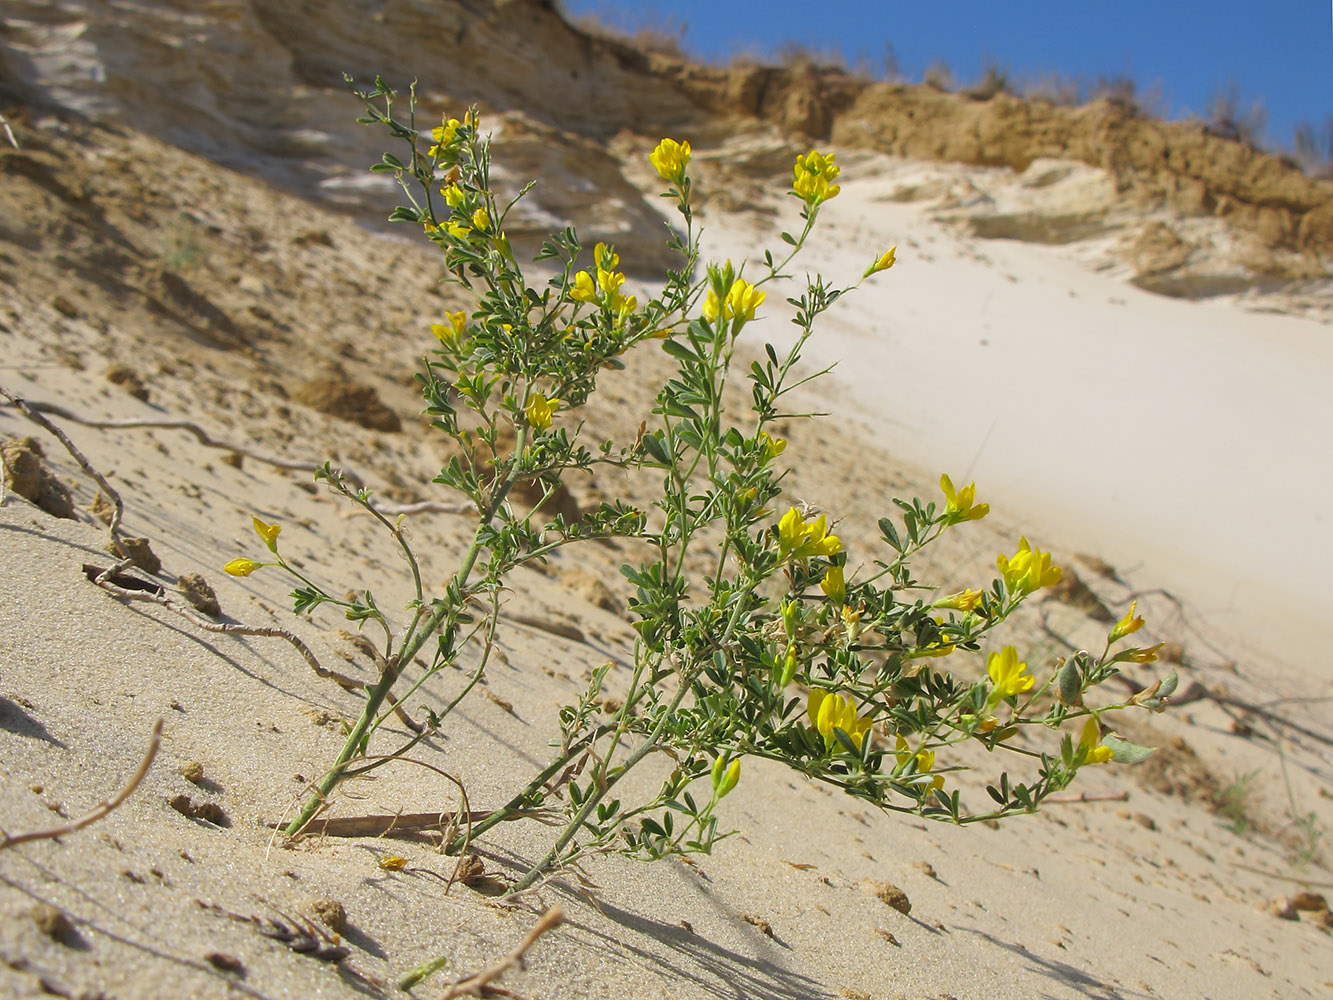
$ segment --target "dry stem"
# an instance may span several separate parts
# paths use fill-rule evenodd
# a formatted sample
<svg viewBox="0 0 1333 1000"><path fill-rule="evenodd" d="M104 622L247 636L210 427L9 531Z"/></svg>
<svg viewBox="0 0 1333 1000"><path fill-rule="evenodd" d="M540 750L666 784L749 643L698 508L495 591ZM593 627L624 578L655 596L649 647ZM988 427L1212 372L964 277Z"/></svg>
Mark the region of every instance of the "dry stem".
<svg viewBox="0 0 1333 1000"><path fill-rule="evenodd" d="M104 817L124 802L135 790L147 773L159 749L164 720L159 717L153 729L149 746L137 770L120 792L108 799L80 818L61 826L19 834L12 836L0 833L0 849L10 848L24 843L42 839L54 839L78 831Z"/></svg>
<svg viewBox="0 0 1333 1000"><path fill-rule="evenodd" d="M57 404L35 402L26 404L4 391L4 394L29 416L50 429L54 427L35 416L32 411L41 411L97 429L125 429L148 428L182 430L191 434L204 446L238 453L258 461L288 470L314 472L321 468L319 464L266 455L241 446L215 439L201 427L189 421L142 418L106 419L101 420L85 417ZM351 471L343 470L344 477L358 488L364 487L363 479Z"/></svg>
<svg viewBox="0 0 1333 1000"><path fill-rule="evenodd" d="M119 528L123 515L123 503L118 493L101 473L97 471L63 431L38 411L47 410L64 416L60 408L38 403L31 404L0 386L0 394L28 418L42 427L58 439L87 475L95 481L106 496L112 501L114 508L109 527L113 551L123 556L125 552L121 549Z"/></svg>
<svg viewBox="0 0 1333 1000"><path fill-rule="evenodd" d="M559 925L565 919L561 907L557 905L548 909L523 939L514 951L487 969L451 984L442 995L441 1000L446 1000L469 995L479 997L484 996L489 984L500 977L515 965L522 967L525 954L542 935Z"/></svg>
<svg viewBox="0 0 1333 1000"><path fill-rule="evenodd" d="M322 666L308 646L297 636L288 630L274 626L252 626L239 623L222 623L210 621L194 613L178 603L163 595L119 587L110 581L111 576L128 568L132 564L127 560L103 571L93 582L103 589L125 600L150 602L166 608L184 617L197 627L206 631L223 634L282 638L291 643L318 676L332 680L345 690L356 692L364 690L364 683L346 675ZM424 727L410 717L398 702L389 696L389 701L400 720L415 732L421 733Z"/></svg>

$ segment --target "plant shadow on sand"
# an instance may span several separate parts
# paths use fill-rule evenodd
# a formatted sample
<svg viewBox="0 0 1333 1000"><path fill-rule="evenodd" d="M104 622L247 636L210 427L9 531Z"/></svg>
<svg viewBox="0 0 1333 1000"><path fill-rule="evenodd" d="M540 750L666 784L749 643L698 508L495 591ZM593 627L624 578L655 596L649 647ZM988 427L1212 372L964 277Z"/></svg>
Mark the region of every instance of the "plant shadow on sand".
<svg viewBox="0 0 1333 1000"><path fill-rule="evenodd" d="M627 953L648 964L664 966L674 978L694 984L710 996L742 998L749 1000L787 1000L792 997L829 997L816 980L759 957L742 955L716 944L694 931L637 914L600 900L597 907L603 915L635 934L659 943L665 949L679 957L679 961L668 961L665 956L627 943L628 937L613 936L576 921L569 924L605 943L592 946L622 956Z"/></svg>
<svg viewBox="0 0 1333 1000"><path fill-rule="evenodd" d="M1121 986L1113 986L1069 964L1040 957L1018 944L1002 940L983 931L959 928L985 940L989 943L1012 953L1030 963L1031 971L1044 974L1090 1000L1150 1000L1151 994L1138 990L1128 990ZM1042 992L1041 997L1045 998L1054 996Z"/></svg>

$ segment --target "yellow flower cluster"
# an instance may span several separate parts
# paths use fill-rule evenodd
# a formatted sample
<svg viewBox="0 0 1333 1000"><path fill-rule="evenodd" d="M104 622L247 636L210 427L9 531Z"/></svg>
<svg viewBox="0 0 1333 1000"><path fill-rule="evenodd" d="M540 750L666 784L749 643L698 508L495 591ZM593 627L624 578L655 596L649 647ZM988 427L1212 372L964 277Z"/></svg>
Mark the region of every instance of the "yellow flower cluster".
<svg viewBox="0 0 1333 1000"><path fill-rule="evenodd" d="M807 523L800 511L793 507L780 519L778 527L780 561L803 559L819 556L828 557L841 551L842 546L839 537L827 533L826 515L821 513L814 522Z"/></svg>
<svg viewBox="0 0 1333 1000"><path fill-rule="evenodd" d="M446 323L437 323L431 324L431 331L441 343L447 346L455 346L462 343L465 335L467 316L466 311L446 312Z"/></svg>
<svg viewBox="0 0 1333 1000"><path fill-rule="evenodd" d="M836 196L840 190L839 185L832 183L839 175L840 167L833 163L835 154L825 155L813 150L804 156L798 155L795 161L793 191L812 209L823 202Z"/></svg>
<svg viewBox="0 0 1333 1000"><path fill-rule="evenodd" d="M434 143L428 150L428 155L440 159L447 158L458 136L458 132L461 127L475 128L477 123L477 115L470 110L461 121L455 118L442 117L442 124L432 129L431 136Z"/></svg>
<svg viewBox="0 0 1333 1000"><path fill-rule="evenodd" d="M256 533L271 552L277 554L277 539L282 529L279 523L268 524L257 517L252 517L252 524ZM256 570L266 565L275 564L258 562L247 557L238 557L225 564L223 568L227 574L237 577L247 577Z"/></svg>
<svg viewBox="0 0 1333 1000"><path fill-rule="evenodd" d="M724 298L719 300L716 291L710 288L701 311L704 317L710 322L715 322L720 318L734 321L733 333L737 332L744 323L754 319L756 310L765 300L766 293L758 289L742 278L736 278Z"/></svg>
<svg viewBox="0 0 1333 1000"><path fill-rule="evenodd" d="M678 142L670 138L664 138L649 156L650 162L662 178L673 184L679 185L684 181L685 169L691 157L691 147L688 141Z"/></svg>
<svg viewBox="0 0 1333 1000"><path fill-rule="evenodd" d="M632 295L623 295L620 290L626 275L615 270L620 261L619 255L604 243L598 242L594 251L596 279L585 269L574 274L573 284L569 291L569 297L578 302L594 302L601 298L605 305L622 319L637 309L637 298Z"/></svg>
<svg viewBox="0 0 1333 1000"><path fill-rule="evenodd" d="M826 750L831 751L838 743L834 730L840 729L847 734L856 748L860 750L865 734L871 729L872 721L867 717L859 717L856 712L856 704L851 698L818 688L812 688L809 693L807 713L813 727L824 738Z"/></svg>
<svg viewBox="0 0 1333 1000"><path fill-rule="evenodd" d="M900 769L906 768L914 756L917 763L915 769L917 773L922 774L928 773L934 768L935 752L923 749L913 753L903 737L899 734L896 739L895 756ZM945 780L943 775L936 775L931 778L929 789L937 790L942 788Z"/></svg>
<svg viewBox="0 0 1333 1000"><path fill-rule="evenodd" d="M1010 558L1001 553L997 558L997 566L1010 592L1016 595L1028 595L1043 587L1052 586L1061 579L1062 571L1060 567L1052 566L1050 554L1031 549L1026 538L1021 536L1018 552Z"/></svg>

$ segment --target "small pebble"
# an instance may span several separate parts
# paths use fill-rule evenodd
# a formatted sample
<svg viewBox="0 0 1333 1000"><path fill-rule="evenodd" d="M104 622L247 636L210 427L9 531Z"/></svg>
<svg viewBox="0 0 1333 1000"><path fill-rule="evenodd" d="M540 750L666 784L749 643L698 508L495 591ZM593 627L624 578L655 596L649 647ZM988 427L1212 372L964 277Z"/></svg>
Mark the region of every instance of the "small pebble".
<svg viewBox="0 0 1333 1000"><path fill-rule="evenodd" d="M240 959L230 954L215 951L204 954L204 960L220 971L241 976L245 975L245 966Z"/></svg>
<svg viewBox="0 0 1333 1000"><path fill-rule="evenodd" d="M886 904L906 915L910 913L911 903L905 892L896 886L881 880L867 879L862 882L863 888Z"/></svg>
<svg viewBox="0 0 1333 1000"><path fill-rule="evenodd" d="M204 779L204 768L201 762L194 760L190 760L180 767L180 774L188 781L197 785Z"/></svg>
<svg viewBox="0 0 1333 1000"><path fill-rule="evenodd" d="M75 928L67 915L57 908L48 904L42 903L34 906L30 911L31 918L42 933L56 943L68 945L75 937Z"/></svg>
<svg viewBox="0 0 1333 1000"><path fill-rule="evenodd" d="M309 913L336 933L343 933L347 925L347 913L342 903L330 897L320 897L309 900L305 908Z"/></svg>

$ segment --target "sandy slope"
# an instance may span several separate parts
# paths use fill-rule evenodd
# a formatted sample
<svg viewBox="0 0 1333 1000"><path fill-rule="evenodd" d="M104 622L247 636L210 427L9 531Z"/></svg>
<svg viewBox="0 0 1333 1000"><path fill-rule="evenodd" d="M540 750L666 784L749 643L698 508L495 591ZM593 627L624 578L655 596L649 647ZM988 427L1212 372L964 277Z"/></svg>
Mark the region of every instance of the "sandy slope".
<svg viewBox="0 0 1333 1000"><path fill-rule="evenodd" d="M846 414L859 413L877 443L906 462L972 479L1051 543L1094 553L1183 595L1231 640L1294 671L1301 685L1330 680L1332 666L1322 637L1324 616L1307 598L1327 582L1326 554L1333 550L1333 521L1316 499L1333 491L1333 458L1324 443L1333 428L1333 337L1323 317L1287 314L1279 301L1260 311L1234 296L1196 302L1171 299L1125 285L1126 268L1110 266L1111 236L1059 248L971 237L938 220L935 205L902 202L897 193L913 187L968 185L981 198L1003 186L1005 172L933 166L849 152L842 194L824 209L822 229L794 269L854 281L878 250L897 244L899 265L840 302L820 331L820 360L840 359L835 377ZM718 213L704 219L714 256L755 259L759 246L778 248L777 232L797 225L790 202L772 198L776 216ZM769 304L775 319L791 312Z"/></svg>
<svg viewBox="0 0 1333 1000"><path fill-rule="evenodd" d="M1331 823L1325 690L1305 689L1310 704L1270 706L1317 735L1271 740L1274 729L1241 711L1260 736L1239 737L1219 705L1201 701L1133 732L1165 749L1157 777L1109 766L1088 774L1087 791L1128 791L1129 801L1065 805L998 829L953 829L876 814L773 769L750 764L725 813L739 833L699 864L644 867L610 859L591 865L592 901L560 882L532 902L564 904L571 922L542 941L507 986L532 997L1319 997L1333 982L1328 936L1310 920L1279 921L1261 906L1328 873L1288 863L1299 844L1286 820L1279 750L1302 808ZM338 747L338 719L354 717L360 699L320 679L282 642L205 635L171 614L125 605L85 582L79 565L104 558L98 525L55 520L12 496L0 512L0 815L10 831L88 809L133 768L154 718L168 720L161 759L137 794L106 821L76 836L0 853L0 992L15 995L342 997L385 994L375 983L443 951L451 977L477 969L514 945L534 913L496 910L470 889L444 890L450 863L427 843L368 839L271 845L267 829ZM55 149L143 163L146 187L194 204L209 190L193 286L236 316L272 309L248 347L223 347L192 338L131 295L115 296L49 255L1 288L3 382L23 394L98 415L180 415L269 452L330 455L406 495L425 495L442 451L419 424L402 376L426 341L425 323L449 301L432 297L434 252L348 229L340 218L135 137L80 133ZM868 294L827 324L826 356L859 358L886 339L897 364L935 372L939 356L921 344L926 316L988 288L986 349L957 317L931 334L962 359L955 404L936 414L918 399L896 411L903 427L884 426L856 364L820 399L836 416L791 429L792 495L818 500L840 517L857 559L871 557L871 527L893 491L933 495L937 469L974 470L998 511L938 554L937 569L962 583L988 579L995 551L1013 548L1016 522L1058 543L1062 562L1086 547L1123 562L1099 525L1137 508L1065 503L1043 511L1020 486L1057 457L1094 493L1099 451L1085 434L1003 454L999 426L983 450L974 436L995 385L1025 374L1023 340L1101 324L1149 327L1165 314L1044 250L981 246L994 265L957 258L964 245L934 233L937 246L895 235L905 261ZM178 432L71 429L71 433L124 492L130 532L148 536L164 562L162 584L185 572L203 572L233 619L294 627L329 665L369 679L374 667L339 638L334 615L297 622L286 609L286 581L268 573L231 581L217 567L254 546L249 514L283 521L285 548L319 577L372 588L388 608L406 599L402 568L387 540L304 481L248 459L236 469ZM461 777L476 808L496 803L544 755L556 708L604 660L623 661L631 632L622 616L594 605L590 577L616 589L622 553L595 546L517 581L510 611L580 628L583 642L514 624L487 687L421 755ZM1185 642L1184 675L1253 705L1271 700L1274 661L1247 659L1234 671L1168 602L1145 596L1153 637ZM295 954L224 914L292 913L327 895L347 907L352 974ZM352 375L374 383L405 424L401 433L370 432L292 401L291 389L334 356ZM425 770L403 766L348 790L339 811L452 808L453 786ZM595 429L632 434L663 359L649 356L612 381L589 417ZM460 549L459 519L439 514L412 523L428 581L438 586ZM1234 775L1258 770L1249 812L1272 836L1236 837L1205 804ZM518 824L481 844L488 869L505 874L538 854L547 830ZM101 192L96 203L107 225L144 247L157 238L126 192ZM1087 644L1105 629L1065 604L1042 604L1053 631ZM840 231L824 259L859 264L890 232ZM181 793L222 805L232 825L220 828L180 816L165 800ZM43 936L29 911L41 900L69 913L77 933L63 945ZM1254 318L1230 305L1177 306L1182 323L1248 325ZM151 389L144 403L103 379L108 360L132 363ZM53 441L47 455L85 510L94 495ZM1059 651L1031 613L1016 625L1041 662ZM895 883L913 902L907 916L865 890L865 879ZM1073 423L1019 397L1003 415L1058 425ZM1098 308L1059 314L1056 275ZM1136 570L1140 589L1172 580L1170 561ZM637 486L610 481L574 485L580 501ZM1094 585L1119 613L1129 589L1102 579ZM245 975L221 972L205 959L213 951L239 959ZM0 434L33 432L12 410L0 410ZM459 682L450 676L421 696L438 708ZM374 862L389 852L409 858L408 871L385 873ZM191 787L177 769L197 759L210 783ZM386 303L357 334L357 312L378 294ZM386 270L397 288L424 289L406 305L387 295ZM717 245L749 246L750 218ZM924 229L921 213L888 217L906 232ZM858 320L882 332L874 344L851 339ZM1035 456L1025 476L1003 477L1022 452ZM925 432L940 439L927 455L906 444ZM76 315L51 306L62 288ZM781 335L775 312L759 332ZM928 467L894 464L885 451Z"/></svg>

